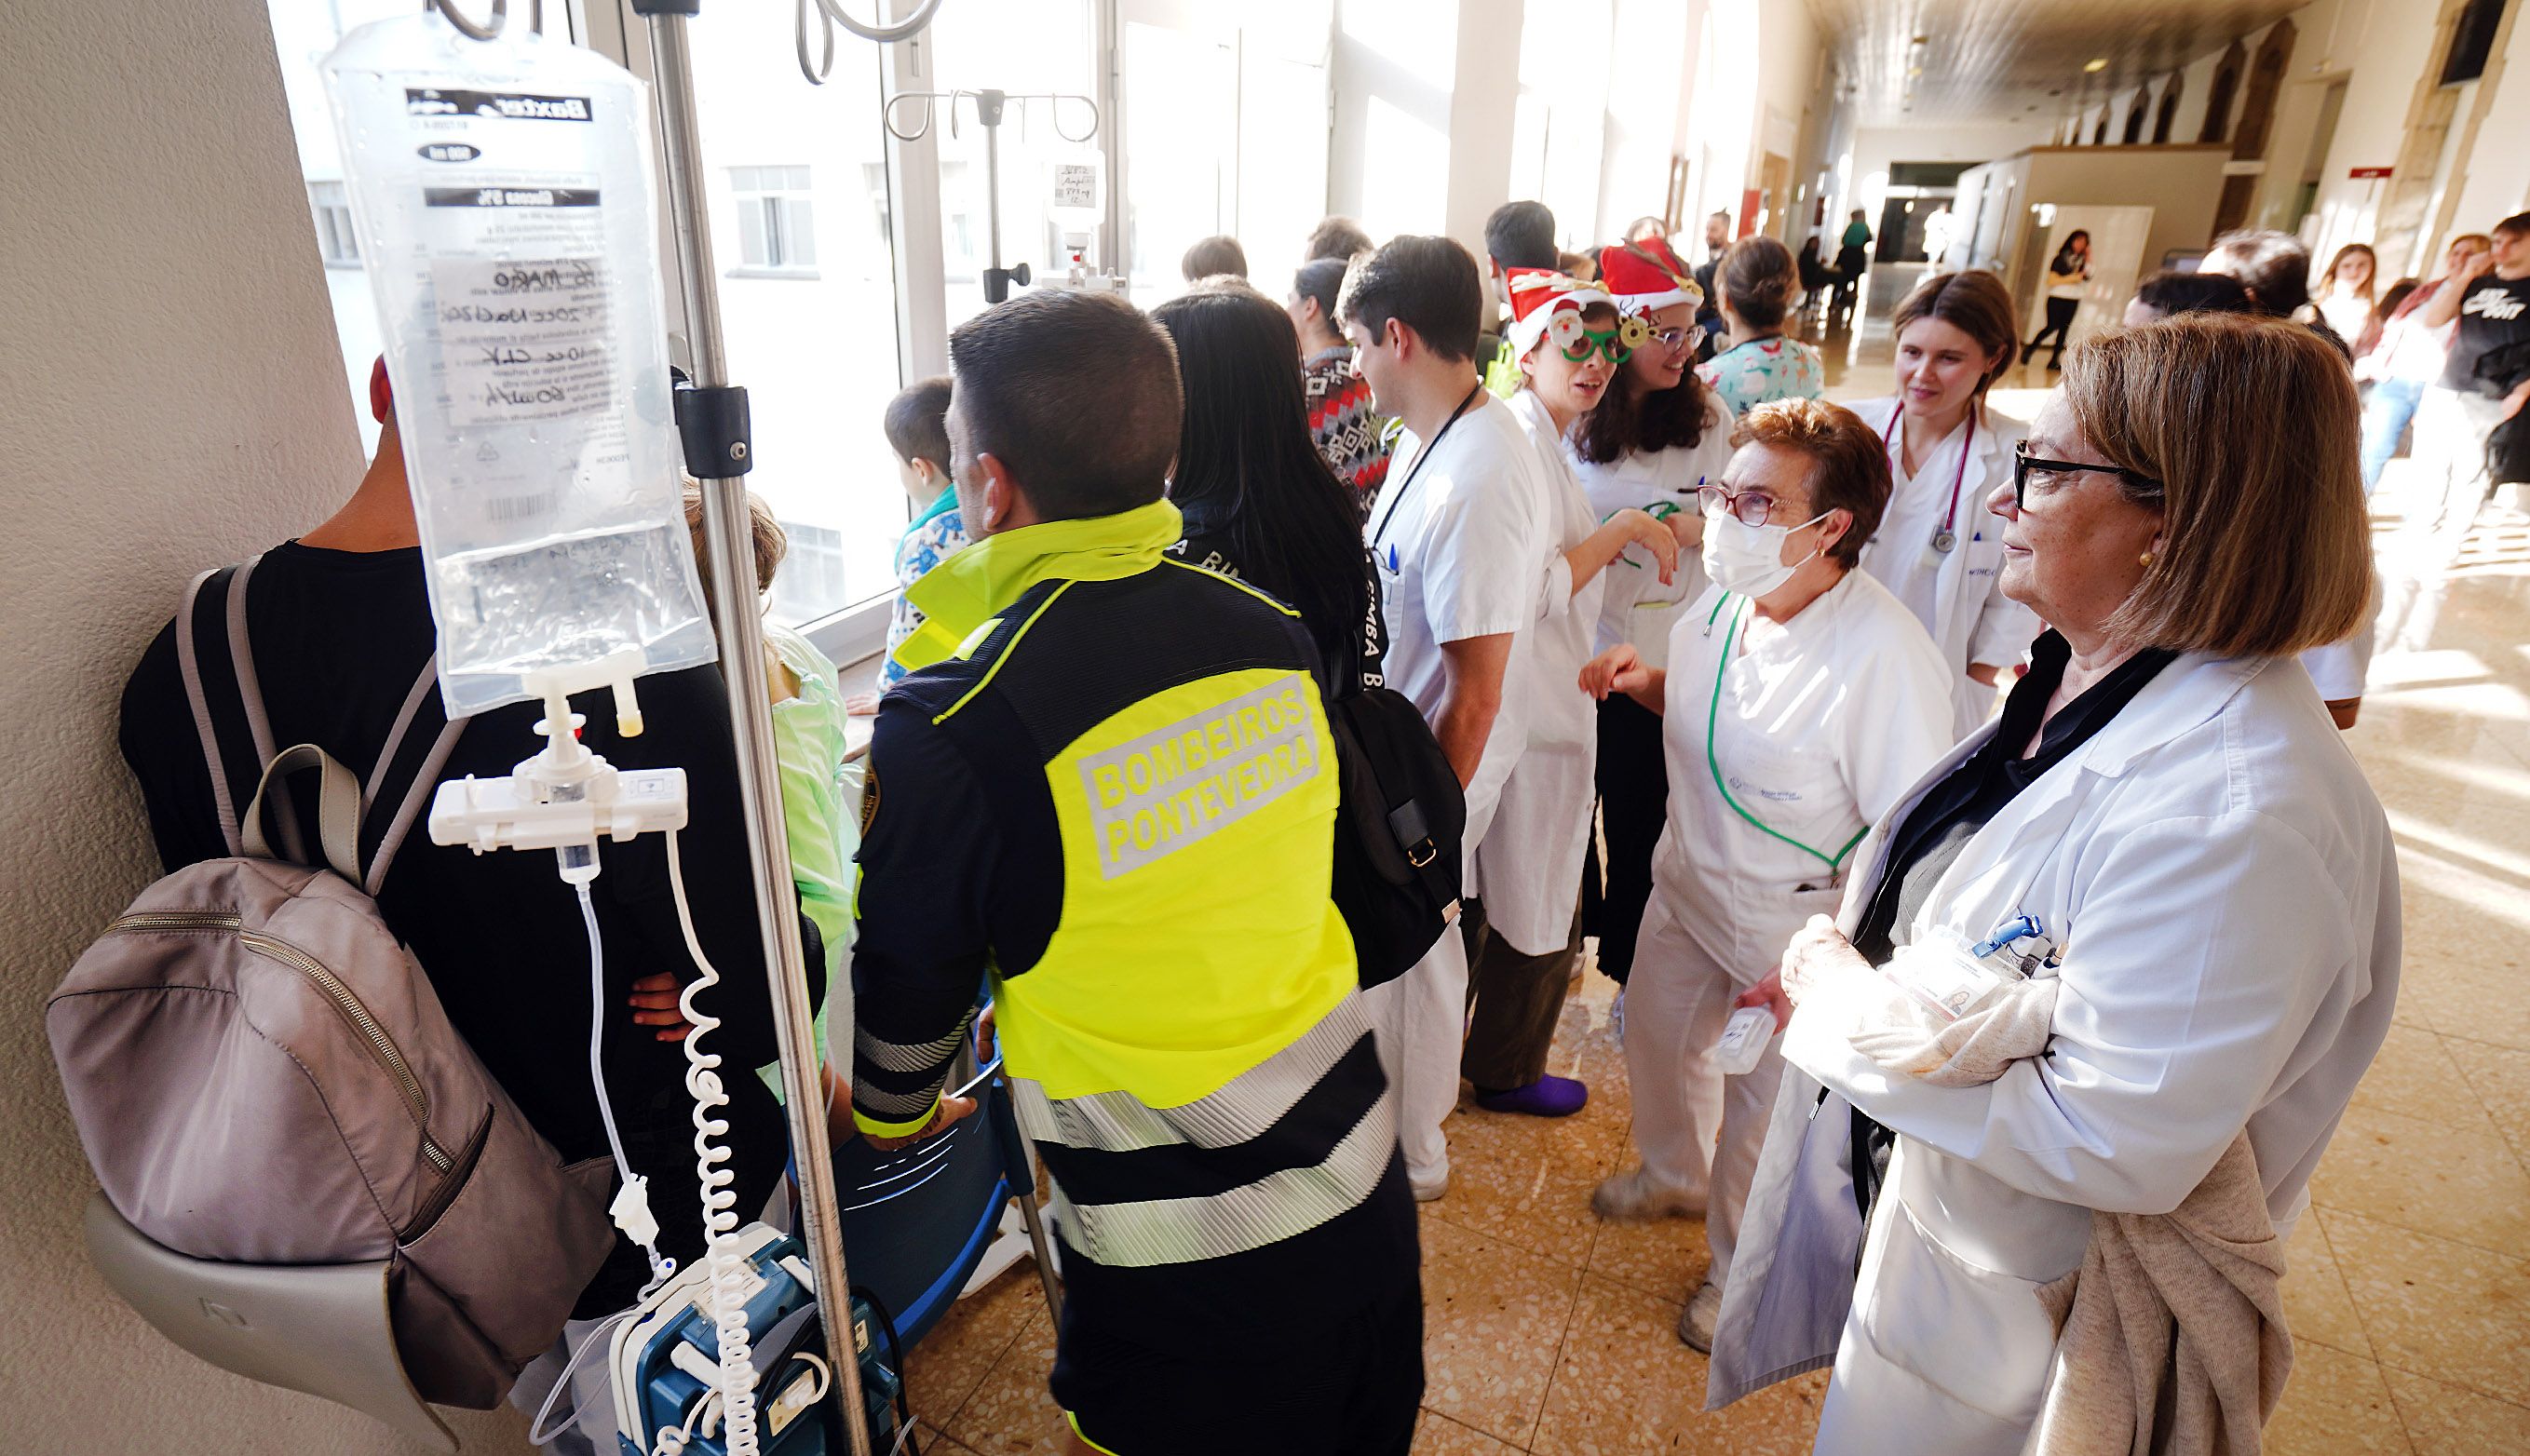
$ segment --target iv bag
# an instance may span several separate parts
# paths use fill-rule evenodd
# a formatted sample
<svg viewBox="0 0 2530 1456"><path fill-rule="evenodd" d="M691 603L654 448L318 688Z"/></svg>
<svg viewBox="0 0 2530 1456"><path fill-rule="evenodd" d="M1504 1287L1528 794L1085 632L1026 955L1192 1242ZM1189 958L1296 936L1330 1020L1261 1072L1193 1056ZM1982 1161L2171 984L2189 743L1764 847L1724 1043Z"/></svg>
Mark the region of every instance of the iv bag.
<svg viewBox="0 0 2530 1456"><path fill-rule="evenodd" d="M438 631L439 681L452 718L538 695L528 676L545 673L571 690L596 683L570 671L612 659L643 674L698 665L716 657L680 501L682 447L674 431L644 84L606 58L515 25L492 43L466 38L434 12L382 20L352 31L323 62L362 255L370 273Z"/></svg>

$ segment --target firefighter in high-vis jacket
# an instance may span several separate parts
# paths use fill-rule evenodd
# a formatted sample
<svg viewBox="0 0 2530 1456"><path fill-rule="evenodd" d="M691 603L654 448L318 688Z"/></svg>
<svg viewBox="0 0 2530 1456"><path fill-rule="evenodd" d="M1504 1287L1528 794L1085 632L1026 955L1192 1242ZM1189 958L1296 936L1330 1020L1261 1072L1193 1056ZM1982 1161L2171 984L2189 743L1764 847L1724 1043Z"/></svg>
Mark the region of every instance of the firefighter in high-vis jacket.
<svg viewBox="0 0 2530 1456"><path fill-rule="evenodd" d="M882 1145L937 1131L972 1105L940 1094L987 982L1018 1118L1050 1172L1066 1283L1052 1391L1072 1422L1072 1450L1128 1455L1407 1451L1422 1388L1417 1229L1348 928L1329 894L1340 777L1307 634L1292 612L1259 592L1163 555L1182 534L1163 494L1182 410L1174 351L1164 332L1117 296L1043 292L990 309L952 334L951 465L973 542L909 589L926 622L897 653L911 674L882 701L869 759L857 915L852 1109L857 1129Z"/></svg>

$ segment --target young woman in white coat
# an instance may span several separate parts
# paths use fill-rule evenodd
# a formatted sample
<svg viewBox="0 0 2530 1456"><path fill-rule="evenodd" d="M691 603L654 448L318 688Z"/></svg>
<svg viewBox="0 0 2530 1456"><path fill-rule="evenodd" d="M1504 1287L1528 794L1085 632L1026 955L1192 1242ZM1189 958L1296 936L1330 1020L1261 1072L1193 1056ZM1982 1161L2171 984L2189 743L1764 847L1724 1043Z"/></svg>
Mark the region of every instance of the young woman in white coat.
<svg viewBox="0 0 2530 1456"><path fill-rule="evenodd" d="M2395 849L2381 807L2292 654L2344 636L2365 607L2372 573L2359 476L2356 392L2334 347L2294 323L2195 315L2100 336L2071 351L2062 392L2036 419L2018 473L1990 500L2009 547L2005 586L2050 624L1998 728L1962 744L1879 820L1837 921L1815 920L1788 947L1776 992L1790 1001L1786 1075L1717 1341L1712 1403L1834 1360L1816 1449L1836 1453L1916 1449L1975 1456L2020 1452L2060 1363L2055 1330L2033 1292L2081 1267L2097 1212L2163 1214L2179 1206L2245 1131L2278 1241L2305 1210L2311 1173L2390 1025L2400 951ZM1981 1087L1944 1087L1888 1071L1857 1052L1847 1034L1893 983L1927 996L2022 974L2059 979L2047 1052ZM2292 430L2237 430L2241 418L2295 421Z"/></svg>
<svg viewBox="0 0 2530 1456"><path fill-rule="evenodd" d="M1629 546L1663 586L1673 581L1679 552L1676 532L1639 509L1619 510L1603 525L1573 473L1563 441L1575 422L1597 407L1647 329L1640 318L1622 317L1607 292L1552 271L1513 268L1506 276L1514 317L1506 334L1522 380L1508 405L1538 457L1545 497L1538 511L1549 550L1539 565L1536 622L1515 639L1504 690L1522 699L1528 741L1503 788L1494 824L1474 855L1477 914L1469 918L1471 1012L1460 1065L1479 1106L1491 1111L1561 1117L1587 1104L1584 1084L1546 1072L1547 1057L1579 946L1578 910L1596 758L1596 715L1575 677L1593 650L1607 571Z"/></svg>
<svg viewBox="0 0 2530 1456"><path fill-rule="evenodd" d="M1861 566L1891 589L1923 622L1951 667L1956 737L1970 732L1992 714L2001 673L2019 663L2039 628L2035 617L2000 590L2004 549L1999 522L1986 513L1983 503L2009 475L2023 424L1989 409L1987 390L2010 362L2016 328L2008 293L1992 273L1967 271L1927 278L1902 300L1895 314L1897 394L1852 406L1883 439L1895 482L1890 510L1861 558Z"/></svg>
<svg viewBox="0 0 2530 1456"><path fill-rule="evenodd" d="M1650 667L1664 667L1672 623L1707 585L1694 552L1703 537L1696 490L1721 478L1732 454L1732 412L1691 368L1702 332L1693 321L1704 294L1663 239L1607 246L1600 253L1601 286L1615 297L1622 312L1642 318L1650 336L1620 370L1600 406L1580 417L1566 435L1569 458L1593 511L1605 518L1625 508L1644 509L1674 526L1684 549L1675 581L1660 583L1647 553L1632 551L1608 570L1594 648L1599 651L1629 641ZM1591 854L1583 875L1583 933L1597 937L1596 967L1622 986L1628 979L1641 916L1650 896L1652 855L1666 821L1667 783L1660 717L1620 693L1598 703L1597 780L1605 858ZM1604 864L1605 890L1594 870Z"/></svg>
<svg viewBox="0 0 2530 1456"><path fill-rule="evenodd" d="M1662 716L1671 798L1627 997L1623 1040L1641 1166L1607 1179L1593 1196L1598 1213L1617 1219L1703 1214L1711 1266L1682 1313L1678 1333L1693 1348L1708 1349L1782 1060L1770 1050L1750 1072L1726 1079L1712 1052L1737 997L1773 971L1783 944L1813 914L1833 907L1861 833L1951 742L1948 674L1924 630L1881 584L1852 566L1889 497L1888 471L1875 435L1851 412L1817 401L1785 401L1759 405L1737 423L1738 448L1722 479L1704 486L1704 567L1713 584L1676 622L1663 669L1630 644L1614 645L1585 668L1580 684L1595 696L1622 693Z"/></svg>

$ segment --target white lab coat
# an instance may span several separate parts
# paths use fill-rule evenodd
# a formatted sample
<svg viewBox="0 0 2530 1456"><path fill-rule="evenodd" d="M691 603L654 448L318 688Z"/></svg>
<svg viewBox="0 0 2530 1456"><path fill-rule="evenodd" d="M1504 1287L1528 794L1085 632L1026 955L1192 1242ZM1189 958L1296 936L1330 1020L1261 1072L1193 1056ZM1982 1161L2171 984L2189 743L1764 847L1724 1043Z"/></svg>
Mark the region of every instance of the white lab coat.
<svg viewBox="0 0 2530 1456"><path fill-rule="evenodd" d="M1547 494L1536 453L1508 405L1485 393L1442 438L1420 470L1413 468L1423 445L1409 432L1401 438L1364 532L1381 573L1386 680L1435 723L1448 686L1442 643L1515 632L1502 705L1467 793L1462 842L1468 893L1474 893L1477 850L1487 838L1512 772L1528 748L1527 697L1516 689L1526 643L1538 620L1541 563L1549 556L1543 507ZM1460 937L1452 930L1406 974L1366 994L1378 1030L1378 1051L1391 1085L1398 1090L1400 1142L1411 1181L1426 1189L1446 1182L1449 1159L1441 1125L1457 1102L1468 966Z"/></svg>
<svg viewBox="0 0 2530 1456"><path fill-rule="evenodd" d="M1543 955L1565 947L1571 935L1595 794L1596 704L1578 685L1579 671L1592 655L1606 569L1575 591L1565 552L1584 541L1598 525L1546 406L1526 389L1507 403L1536 458L1543 540L1533 572L1533 623L1515 637L1504 699L1519 702L1527 743L1502 789L1494 826L1475 854L1477 889L1491 932L1523 955Z"/></svg>
<svg viewBox="0 0 2530 1456"><path fill-rule="evenodd" d="M1888 442L1894 488L1880 526L1863 550L1859 563L1917 613L1950 666L1955 702L1954 736L1963 737L1989 719L1999 704L1998 691L1966 676L1969 664L2010 665L2021 662L2043 626L2030 610L2001 595L1998 575L2004 555L2001 518L1988 512L1987 501L1995 488L2010 484L2015 447L2027 434L2026 424L1985 408L1969 443L1964 425L1941 444L1910 481L1900 474L1903 430L1889 431L1899 403L1891 397L1848 406ZM1946 522L1957 539L1951 553L1933 552L1931 540ZM1949 512L1953 482L1958 486L1955 512ZM1969 452L1962 471L1962 444Z"/></svg>
<svg viewBox="0 0 2530 1456"><path fill-rule="evenodd" d="M1698 511L1696 489L1705 482L1720 483L1732 451L1730 440L1735 420L1728 404L1708 391L1706 423L1697 445L1627 455L1607 464L1585 461L1568 445L1568 456L1595 515L1603 522L1621 509L1635 508L1663 514L1662 508L1692 513ZM1647 667L1665 668L1673 624L1708 585L1697 551L1683 551L1672 583L1663 585L1647 550L1632 546L1607 571L1594 651L1603 651L1620 643L1632 643Z"/></svg>
<svg viewBox="0 0 2530 1456"><path fill-rule="evenodd" d="M2063 953L2052 1047L1986 1087L1942 1088L1882 1070L1847 1044L1834 982L1807 996L1783 1040L1788 1062L1720 1321L1708 1398L1714 1406L1833 1358L1836 1368L1815 1449L1829 1453L1888 1451L1895 1430L1914 1449L2000 1456L2019 1451L2048 1386L2056 1337L2032 1291L2081 1264L2095 1210L2163 1213L2177 1206L2245 1126L2280 1231L2300 1214L2313 1169L2387 1032L2396 988L2400 931L2395 852L2382 808L2294 663L2187 654L2170 665L2086 744L2031 784L1969 839L1908 928L1912 946L1954 934L1976 940L2015 914L2037 915ZM1848 1300L1850 1254L1822 1261L1849 1118L1824 1086L1900 1134ZM1863 914L1892 827L1987 735L1981 732L1935 767L1863 844L1840 920L1849 935Z"/></svg>

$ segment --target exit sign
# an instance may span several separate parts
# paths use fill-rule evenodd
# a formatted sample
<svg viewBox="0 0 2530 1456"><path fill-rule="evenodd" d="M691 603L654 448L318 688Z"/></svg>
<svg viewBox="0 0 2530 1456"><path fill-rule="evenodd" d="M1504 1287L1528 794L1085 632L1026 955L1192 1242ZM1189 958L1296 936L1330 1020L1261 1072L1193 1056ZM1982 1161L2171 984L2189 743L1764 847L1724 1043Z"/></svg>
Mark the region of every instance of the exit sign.
<svg viewBox="0 0 2530 1456"><path fill-rule="evenodd" d="M2357 167L2349 170L2349 178L2353 180L2380 180L2390 178L2392 174L2392 167L2383 166L2381 167Z"/></svg>

